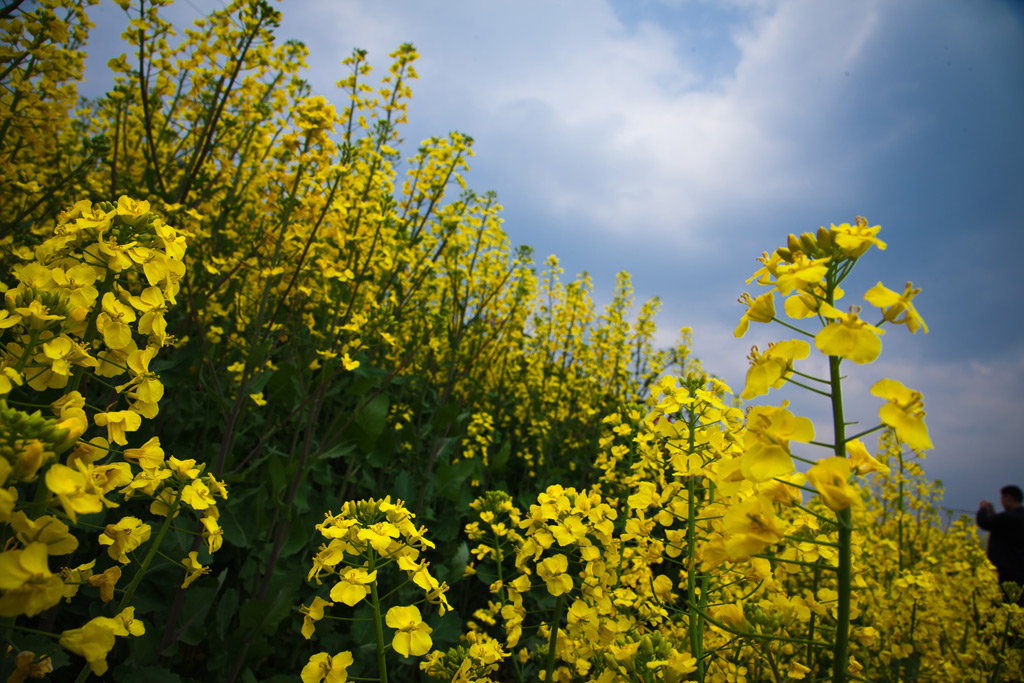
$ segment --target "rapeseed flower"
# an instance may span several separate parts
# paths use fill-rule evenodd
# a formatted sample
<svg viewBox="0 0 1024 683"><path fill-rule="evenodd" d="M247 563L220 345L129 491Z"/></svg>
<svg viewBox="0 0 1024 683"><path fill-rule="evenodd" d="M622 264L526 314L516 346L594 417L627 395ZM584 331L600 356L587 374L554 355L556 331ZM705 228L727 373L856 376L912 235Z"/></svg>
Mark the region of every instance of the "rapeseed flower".
<svg viewBox="0 0 1024 683"><path fill-rule="evenodd" d="M894 428L898 438L917 451L933 449L924 420L926 414L923 408L923 397L919 392L909 389L896 380L881 379L871 387L871 394L889 401L880 408L879 415L883 423Z"/></svg>
<svg viewBox="0 0 1024 683"><path fill-rule="evenodd" d="M430 636L432 629L423 622L420 612L415 606L395 606L388 610L385 620L386 624L397 631L392 641L394 650L405 657L412 656L421 656L427 653L432 647L432 640Z"/></svg>
<svg viewBox="0 0 1024 683"><path fill-rule="evenodd" d="M849 482L851 471L850 461L846 458L837 456L825 459L812 466L806 474L808 482L816 488L824 503L831 509L835 511L841 511L855 505L861 505L860 493Z"/></svg>
<svg viewBox="0 0 1024 683"><path fill-rule="evenodd" d="M874 361L881 352L882 345L879 336L885 333L881 329L862 320L858 316L860 308L853 306L849 313L844 313L823 302L820 309L822 315L833 320L815 335L815 345L823 354L844 358L858 364L866 364Z"/></svg>
<svg viewBox="0 0 1024 683"><path fill-rule="evenodd" d="M63 647L85 658L93 673L97 675L102 675L107 672L108 666L106 657L116 644L115 632L123 628L123 624L119 624L113 619L101 616L93 618L82 627L65 631L61 634L60 643Z"/></svg>
<svg viewBox="0 0 1024 683"><path fill-rule="evenodd" d="M332 657L325 652L318 653L310 657L309 661L303 668L300 675L302 683L344 683L348 682L347 669L354 661L351 652L343 651Z"/></svg>

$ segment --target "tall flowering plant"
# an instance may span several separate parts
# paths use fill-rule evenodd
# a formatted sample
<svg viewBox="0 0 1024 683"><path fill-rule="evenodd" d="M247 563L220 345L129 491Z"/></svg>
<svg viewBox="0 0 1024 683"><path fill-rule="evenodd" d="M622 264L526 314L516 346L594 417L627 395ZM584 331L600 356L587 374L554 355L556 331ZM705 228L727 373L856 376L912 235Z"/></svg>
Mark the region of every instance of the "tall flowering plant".
<svg viewBox="0 0 1024 683"><path fill-rule="evenodd" d="M326 600L319 595L301 609L304 619L302 635L310 640L322 619L339 619L358 622L369 621L375 637L378 676L373 679L385 683L388 679L387 652L393 651L406 658L426 655L432 649L431 628L425 622L417 604L429 603L437 606L440 616L451 609L446 597L448 586L435 578L421 552L435 547L425 536L426 529L413 524L414 517L401 501L392 502L388 496L382 500L349 501L337 515L329 513L317 528L325 539L313 559L313 566L307 578L320 586L327 578L332 584ZM343 651L333 655L325 651L312 655L300 674L303 682L344 681L354 660L351 651ZM384 614L384 602L407 584L415 585L422 594L417 603L391 606ZM368 602L373 616L366 618L333 617L330 610L340 602L350 608ZM405 578L383 595L379 591L381 580L395 569ZM385 624L392 631L390 643L386 643Z"/></svg>
<svg viewBox="0 0 1024 683"><path fill-rule="evenodd" d="M744 478L757 483L787 478L795 472L794 455L789 445L792 441L815 444L831 451L831 457L807 461L806 482L835 517L834 567L826 565L835 575L832 652L832 681L840 683L860 668L849 656L853 567L853 509L862 505L858 488L852 483L853 477L882 469L860 438L889 426L899 441L920 452L932 448L924 418L922 395L893 379L882 379L871 388L872 394L885 400L879 412L880 424L857 434L848 434L842 387L842 363L868 364L881 354L883 325L904 325L913 333L928 330L912 301L919 291L909 282L901 293L889 289L880 282L864 293L867 309L856 302L843 311L840 302L846 294L841 286L859 261L872 247L883 251L887 245L876 236L880 229L859 216L853 224L846 223L788 238L787 245L761 257L762 266L751 279L769 290L754 298L745 293L741 300L748 308L734 334L743 336L750 322L779 324L797 334L797 338L772 344L763 352L753 348L743 398L753 398L790 383L826 398L831 406L831 442L817 441L811 421L791 414L784 405L777 407L753 407L748 413L741 469ZM828 377L818 377L796 369L796 362L810 357L811 345L827 359ZM784 297L785 320L776 310L775 294ZM819 324L814 332L804 328L815 321Z"/></svg>
<svg viewBox="0 0 1024 683"><path fill-rule="evenodd" d="M33 248L13 248L12 282L5 285L4 306L0 316L0 483L0 529L7 540L0 558L0 617L19 671L45 668L46 660L18 647L19 634L41 632L30 620L85 591L89 599L110 604L118 595L116 610L105 607L83 625L52 636L66 649L85 658L88 666L79 677L107 672L106 658L119 637L140 636L146 628L134 615L132 597L159 551L175 517L189 509L197 516L189 532L203 539L210 554L222 544L216 501L227 497L226 487L194 460L166 456L157 437L130 448L131 435L157 416L164 387L150 363L171 340L163 315L176 303L187 238L150 211L149 204L122 196L116 204L80 202L60 214L52 235ZM181 559L167 558L182 568L186 587L206 572L194 550ZM156 531L140 517L113 511L131 501L131 510L143 509L134 501L147 501L150 515L162 519ZM101 552L99 557L63 559L88 546L81 541L92 536Z"/></svg>

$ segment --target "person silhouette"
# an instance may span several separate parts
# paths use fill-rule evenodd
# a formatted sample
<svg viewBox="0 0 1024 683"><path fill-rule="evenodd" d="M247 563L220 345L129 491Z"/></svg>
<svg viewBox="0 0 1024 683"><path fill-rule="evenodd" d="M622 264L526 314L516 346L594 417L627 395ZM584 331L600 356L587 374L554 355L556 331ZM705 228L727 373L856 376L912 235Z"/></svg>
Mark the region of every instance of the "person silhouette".
<svg viewBox="0 0 1024 683"><path fill-rule="evenodd" d="M1000 583L1011 582L1017 584L1019 595L1016 602L1021 603L1024 595L1021 590L1024 585L1024 504L1024 494L1019 486L1011 485L1001 488L1001 502L1004 512L996 514L993 504L986 500L981 500L976 517L977 526L989 532L987 556L996 569Z"/></svg>

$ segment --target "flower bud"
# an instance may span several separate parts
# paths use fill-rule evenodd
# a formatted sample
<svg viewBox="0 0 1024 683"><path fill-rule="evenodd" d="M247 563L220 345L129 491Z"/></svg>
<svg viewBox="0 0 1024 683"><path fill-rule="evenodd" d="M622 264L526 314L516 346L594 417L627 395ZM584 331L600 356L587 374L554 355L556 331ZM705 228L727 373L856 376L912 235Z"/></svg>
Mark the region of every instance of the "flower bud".
<svg viewBox="0 0 1024 683"><path fill-rule="evenodd" d="M832 241L830 236L830 232L823 227L819 227L817 234L817 242L820 249L827 253L831 252L833 247Z"/></svg>
<svg viewBox="0 0 1024 683"><path fill-rule="evenodd" d="M816 257L818 252L818 243L814 234L805 232L799 238L802 249L804 253L811 257Z"/></svg>

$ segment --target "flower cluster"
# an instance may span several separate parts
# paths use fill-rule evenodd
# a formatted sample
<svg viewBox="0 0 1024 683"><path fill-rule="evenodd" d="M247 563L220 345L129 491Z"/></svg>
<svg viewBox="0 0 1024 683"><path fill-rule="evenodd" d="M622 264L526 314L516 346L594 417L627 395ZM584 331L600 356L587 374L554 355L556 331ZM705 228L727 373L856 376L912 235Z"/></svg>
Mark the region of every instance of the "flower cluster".
<svg viewBox="0 0 1024 683"><path fill-rule="evenodd" d="M430 572L430 563L421 557L421 553L436 546L425 537L425 529L414 525L414 517L400 500L393 502L387 497L382 500L349 501L337 515L328 513L317 529L328 541L320 546L307 578L320 586L328 576L332 581L328 600L316 596L310 605L302 608L304 619L302 634L308 639L314 635L317 622L327 617L325 609L340 602L352 608L369 599L374 612L374 628L381 634L381 606L378 594L379 579L394 567L407 578L405 583L415 585L423 594L421 601L437 606L440 616L451 609L446 597L447 584L438 581ZM431 628L426 624L418 607L414 605L393 605L382 619L394 632L389 646L404 657L426 655L432 647ZM303 674L303 681L321 681L326 652L312 657ZM333 668L347 654L342 653L330 659ZM320 669L313 666L315 660L319 662Z"/></svg>
<svg viewBox="0 0 1024 683"><path fill-rule="evenodd" d="M0 396L0 500L0 520L12 540L0 555L0 614L7 617L32 617L77 594L82 586L96 588L101 602L112 602L116 590L123 593L116 618L96 617L81 628L63 632L59 640L64 647L84 656L95 674L106 671L105 658L118 637L142 634L145 627L134 619L130 599L156 552L152 526L136 516L125 515L104 525L96 540L114 564L97 573L97 559L51 572L48 557L74 554L80 544L75 531L82 518L121 506L121 501L142 498L150 501L149 511L170 521L185 506L197 512L211 554L222 545L216 502L227 497L226 486L194 461L166 457L156 436L137 448L128 448L130 435L156 416L165 387L149 364L170 340L164 315L176 301L184 271L185 237L140 203L122 195L116 204L80 202L59 215L51 236L34 247L14 251L20 262L12 268L13 284L6 288L0 319ZM204 571L193 553L184 563L187 585ZM139 563L128 589L117 589L124 565ZM38 410L28 414L18 406L38 405L41 400L49 404L50 418ZM136 563L135 553L145 547L148 557ZM34 498L21 497L34 486Z"/></svg>

